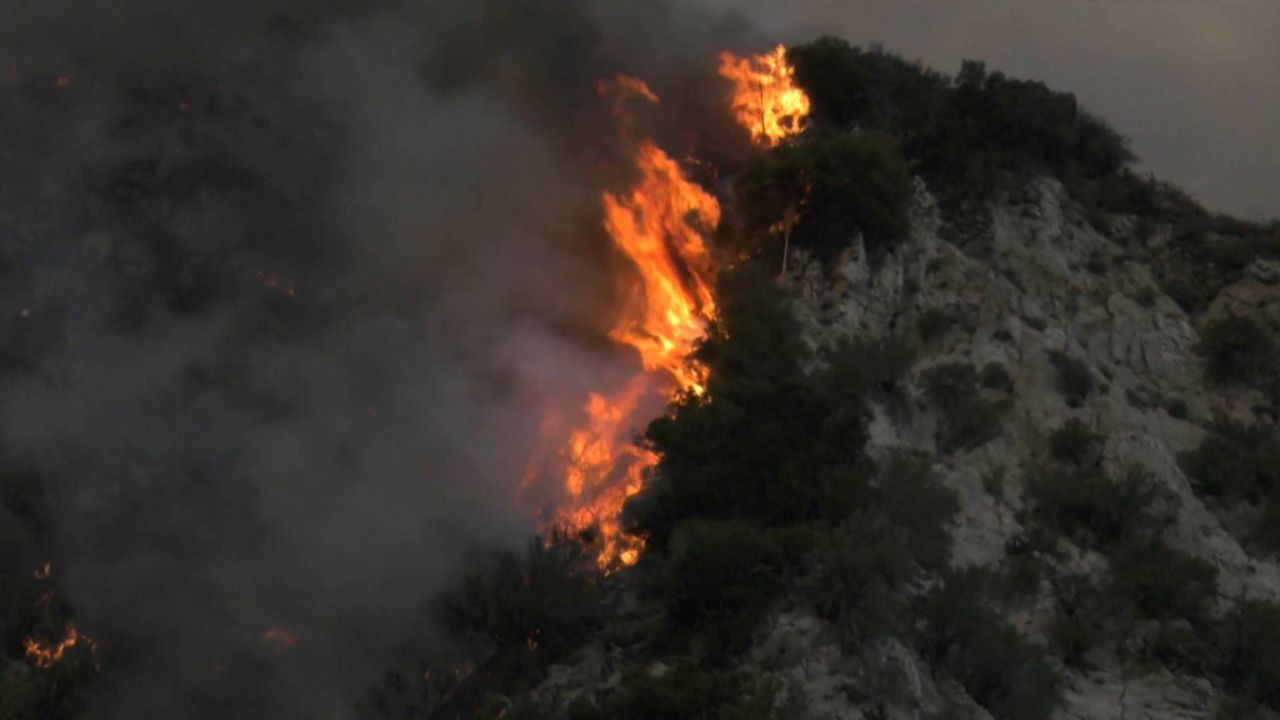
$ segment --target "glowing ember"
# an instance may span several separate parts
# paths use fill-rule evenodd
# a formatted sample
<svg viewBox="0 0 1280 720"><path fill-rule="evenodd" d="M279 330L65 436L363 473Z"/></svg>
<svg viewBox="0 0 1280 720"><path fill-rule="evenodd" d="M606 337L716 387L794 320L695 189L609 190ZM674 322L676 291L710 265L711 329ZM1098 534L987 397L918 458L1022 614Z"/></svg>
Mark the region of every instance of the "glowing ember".
<svg viewBox="0 0 1280 720"><path fill-rule="evenodd" d="M265 631L261 639L262 645L275 654L280 654L287 651L296 645L297 641L295 636L286 630L277 627L273 627Z"/></svg>
<svg viewBox="0 0 1280 720"><path fill-rule="evenodd" d="M787 61L785 47L780 45L771 52L743 59L727 52L721 54L719 74L734 84L732 110L739 123L750 132L754 142L765 147L770 147L799 132L810 111L810 99L794 82L794 70Z"/></svg>
<svg viewBox="0 0 1280 720"><path fill-rule="evenodd" d="M27 659L40 669L52 669L62 662L67 655L74 647L81 646L88 648L95 668L100 668L96 643L89 636L81 634L73 623L67 623L62 639L52 644L43 644L30 637L23 639L23 645Z"/></svg>

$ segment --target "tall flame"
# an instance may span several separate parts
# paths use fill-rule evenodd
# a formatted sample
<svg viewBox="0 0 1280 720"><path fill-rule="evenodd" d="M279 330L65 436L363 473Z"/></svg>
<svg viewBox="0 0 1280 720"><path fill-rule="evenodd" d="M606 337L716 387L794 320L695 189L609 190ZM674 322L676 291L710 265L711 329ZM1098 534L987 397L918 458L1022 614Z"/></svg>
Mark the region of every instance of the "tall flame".
<svg viewBox="0 0 1280 720"><path fill-rule="evenodd" d="M719 74L733 83L734 89L731 107L736 119L751 135L754 142L762 147L771 147L800 132L804 121L810 113L810 101L806 93L794 83L794 68L787 62L785 46L779 45L771 52L744 58L728 52L721 53Z"/></svg>
<svg viewBox="0 0 1280 720"><path fill-rule="evenodd" d="M705 332L707 320L714 315L714 267L704 237L720 220L720 206L714 197L686 178L678 163L647 139L638 144L633 157L639 178L626 193L603 192L604 227L618 249L631 261L637 275L610 335L616 341L638 351L644 369L620 391L610 396L593 392L585 406L586 426L570 431L562 456L565 462L563 486L570 503L557 514L557 522L572 533L593 529L599 534L600 550L596 563L604 570L636 563L643 548L643 540L623 533L620 518L625 501L642 490L649 471L660 458L626 436L636 423L640 400L657 392L669 398L682 391L704 392L705 370L687 359Z"/></svg>
<svg viewBox="0 0 1280 720"><path fill-rule="evenodd" d="M617 341L637 348L648 371L665 370L682 387L701 392L704 381L702 370L688 365L686 358L705 331L705 319L714 315L715 305L712 287L715 272L703 237L719 223L720 209L716 199L686 179L679 166L657 146L646 140L636 150L635 161L640 172L639 182L623 197L606 192L603 196L606 230L619 249L632 261L639 274L638 288L631 295L611 335Z"/></svg>
<svg viewBox="0 0 1280 720"><path fill-rule="evenodd" d="M632 441L630 433L646 420L639 413L646 399L669 400L681 391L704 392L706 371L688 360L716 310L712 287L715 271L705 237L720 221L720 207L715 198L686 177L679 164L648 139L636 143L633 158L637 179L625 192L602 192L603 228L636 271L609 335L614 341L637 350L643 369L619 390L591 393L582 410L584 419L580 426L568 430L557 458L565 503L555 513L554 524L571 533L595 531L599 544L598 565L605 570L636 563L643 548L643 539L627 535L621 527L621 512L626 500L642 490L649 473L660 457ZM599 84L600 93L612 97L626 137L631 129L620 104L630 98L656 103L659 98L641 80L622 76ZM545 461L545 442L536 449L521 486L526 489ZM559 416L549 415L543 422L544 437L561 429Z"/></svg>

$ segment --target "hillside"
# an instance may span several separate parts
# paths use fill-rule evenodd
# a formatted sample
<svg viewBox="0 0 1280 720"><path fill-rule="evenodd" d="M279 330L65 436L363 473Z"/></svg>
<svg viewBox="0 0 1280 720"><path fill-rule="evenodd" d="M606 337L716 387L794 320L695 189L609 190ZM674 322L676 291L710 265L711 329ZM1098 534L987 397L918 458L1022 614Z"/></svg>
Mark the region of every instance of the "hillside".
<svg viewBox="0 0 1280 720"><path fill-rule="evenodd" d="M491 575L453 598L456 626L491 653L468 680L421 690L443 718L472 706L479 717L662 718L1264 718L1280 710L1280 543L1274 531L1280 500L1276 342L1280 334L1280 231L1213 215L1172 186L1133 174L1123 140L1066 96L969 65L953 80L884 54L826 40L789 51L816 109L807 134L741 169L735 182L739 210L722 234L756 258L722 280L722 317L698 355L712 370L708 396L685 398L647 429L647 442L664 456L653 485L628 505L629 527L650 543L641 564L599 583L584 579L571 552L553 561L540 549L506 567L525 575L529 596ZM783 209L797 206L785 272L781 277ZM537 572L580 580L555 585ZM565 592L576 604L536 596Z"/></svg>
<svg viewBox="0 0 1280 720"><path fill-rule="evenodd" d="M338 32L281 17L180 81L83 66L70 75L13 68L0 100L0 299L12 310L0 326L0 720L155 717L633 720L1280 719L1280 228L1211 213L1178 187L1138 172L1124 137L1070 95L966 61L955 77L829 37L771 54L812 105L806 121L745 130L732 123L708 39L693 31L674 49L638 39L650 26L534 5L412 18L430 44L380 17ZM644 481L620 489L606 524L581 486L537 538L536 476L560 460L543 429L570 430L585 399L636 446L607 447L598 480L616 479L615 455L636 458ZM603 231L644 214L636 177L681 199L636 236L698 249L646 280L686 306L643 305L696 351L619 318L637 293L620 267L656 252L642 243L621 256ZM623 428L659 370L681 380L645 427ZM595 25L626 26L616 50L595 35ZM632 400L611 416L607 387ZM646 69L655 86L617 71Z"/></svg>

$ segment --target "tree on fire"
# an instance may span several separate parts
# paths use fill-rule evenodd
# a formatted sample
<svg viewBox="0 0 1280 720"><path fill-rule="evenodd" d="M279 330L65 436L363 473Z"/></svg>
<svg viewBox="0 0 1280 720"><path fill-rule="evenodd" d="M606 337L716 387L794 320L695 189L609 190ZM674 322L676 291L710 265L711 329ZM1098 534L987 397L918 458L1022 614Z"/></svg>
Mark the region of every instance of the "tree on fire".
<svg viewBox="0 0 1280 720"><path fill-rule="evenodd" d="M799 220L792 234L798 246L806 247L822 260L832 259L860 231L869 254L875 259L902 239L908 230L907 205L913 191L909 172L898 152L895 142L885 134L875 132L835 135L777 147L754 159L735 179L735 193L748 238L764 236L792 207L799 211Z"/></svg>
<svg viewBox="0 0 1280 720"><path fill-rule="evenodd" d="M866 437L866 411L858 384L829 382L827 373L806 373L808 358L798 324L767 277L754 269L725 275L720 286L721 314L696 354L711 372L705 396L688 395L674 406L672 413L651 423L646 439L661 456L657 480L628 506L629 527L656 547L665 547L679 522L694 517L749 521L771 527L815 521L836 522L861 500L869 467L862 450Z"/></svg>

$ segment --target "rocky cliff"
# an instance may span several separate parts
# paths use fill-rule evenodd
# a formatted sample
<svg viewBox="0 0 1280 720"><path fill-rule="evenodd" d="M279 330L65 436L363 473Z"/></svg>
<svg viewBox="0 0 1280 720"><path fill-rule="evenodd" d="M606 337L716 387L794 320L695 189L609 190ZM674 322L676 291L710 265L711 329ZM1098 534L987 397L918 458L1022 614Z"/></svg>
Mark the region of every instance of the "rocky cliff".
<svg viewBox="0 0 1280 720"><path fill-rule="evenodd" d="M871 393L870 455L883 459L905 450L929 457L935 474L960 500L951 532L953 567L980 567L1005 576L1029 554L1045 569L1023 599L1000 605L1005 618L1025 637L1044 647L1061 647L1063 605L1084 605L1062 586L1072 577L1103 587L1114 557L1088 533L1041 539L1030 481L1063 458L1063 427L1075 428L1086 438L1071 463L1110 478L1141 477L1148 490L1142 511L1159 516L1157 535L1180 555L1203 560L1218 573L1210 616L1225 617L1243 600L1273 601L1280 597L1280 570L1273 557L1248 547L1240 513L1198 491L1179 458L1199 447L1213 428L1229 421L1245 425L1272 423L1270 399L1257 385L1208 382L1200 331L1223 317L1249 317L1274 338L1280 328L1280 264L1256 257L1199 312L1188 312L1161 290L1159 271L1175 244L1173 223L1139 223L1132 217L1115 216L1099 231L1056 179L1040 178L992 203L989 217L957 241L923 182L916 185L909 240L874 263L856 240L827 264L795 252L780 283L788 290L810 346L828 349L859 337L914 346L909 365L893 392ZM786 718L992 718L952 674L897 637L852 643L797 591L761 624L739 665L755 688L767 688L775 712ZM1057 653L1059 700L1052 717L1101 719L1267 717L1252 704L1233 704L1198 643L1170 651L1170 635L1197 633L1188 618L1142 618L1103 603L1088 621L1108 637L1089 641L1076 658ZM544 709L609 695L630 671L660 676L673 670L660 661L635 668L625 648L636 635L616 624L567 662L556 666L532 696ZM991 416L958 419L930 398L931 369L970 367ZM967 419L993 424L974 433L955 432ZM1178 565L1148 568L1153 573L1178 573Z"/></svg>

